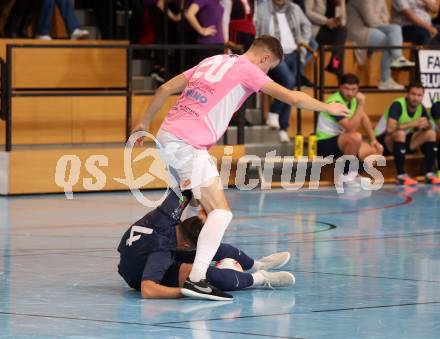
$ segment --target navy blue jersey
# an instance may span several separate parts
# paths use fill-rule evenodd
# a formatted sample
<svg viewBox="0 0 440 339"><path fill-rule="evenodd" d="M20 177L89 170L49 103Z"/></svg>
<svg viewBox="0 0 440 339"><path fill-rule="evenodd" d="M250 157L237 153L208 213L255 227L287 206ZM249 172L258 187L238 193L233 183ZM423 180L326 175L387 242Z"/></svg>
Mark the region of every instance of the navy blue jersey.
<svg viewBox="0 0 440 339"><path fill-rule="evenodd" d="M183 191L180 200L174 191L171 191L163 203L157 208L153 210L132 225L124 234L118 247L120 254L120 263L118 267L118 271L130 287L140 290L141 280L151 280L157 283L160 283L166 272L174 262L175 254L177 245L176 240L176 232L175 227L180 221L181 215L183 211L188 204L192 197L191 191Z"/></svg>

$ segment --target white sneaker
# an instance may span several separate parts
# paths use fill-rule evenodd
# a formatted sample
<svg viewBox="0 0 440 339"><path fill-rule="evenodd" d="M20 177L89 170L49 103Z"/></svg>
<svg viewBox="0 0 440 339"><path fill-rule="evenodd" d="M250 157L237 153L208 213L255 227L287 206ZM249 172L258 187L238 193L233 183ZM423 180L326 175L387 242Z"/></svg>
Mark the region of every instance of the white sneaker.
<svg viewBox="0 0 440 339"><path fill-rule="evenodd" d="M343 174L340 175L337 181L337 186L341 186L345 184L347 188L355 189L359 189L361 188L361 184L360 184L358 172L354 171L352 171L345 175Z"/></svg>
<svg viewBox="0 0 440 339"><path fill-rule="evenodd" d="M380 81L378 88L381 90L403 90L404 88L404 86L397 83L390 77L388 80L384 81Z"/></svg>
<svg viewBox="0 0 440 339"><path fill-rule="evenodd" d="M287 132L283 130L280 130L279 132L280 142L283 143L288 143L290 142L290 138Z"/></svg>
<svg viewBox="0 0 440 339"><path fill-rule="evenodd" d="M286 265L289 261L291 257L290 253L288 252L278 252L261 258L257 260L256 265L254 265L257 271L258 270L262 270L277 269L282 267Z"/></svg>
<svg viewBox="0 0 440 339"><path fill-rule="evenodd" d="M47 35L36 35L35 38L41 40L52 40L51 36Z"/></svg>
<svg viewBox="0 0 440 339"><path fill-rule="evenodd" d="M265 280L263 286L272 288L273 287L284 287L291 286L295 284L295 278L293 274L289 272L284 271L274 272L269 272L262 270L261 270L256 273L261 273Z"/></svg>
<svg viewBox="0 0 440 339"><path fill-rule="evenodd" d="M416 63L409 60L402 56L398 58L393 60L390 65L390 68L405 68L414 67Z"/></svg>
<svg viewBox="0 0 440 339"><path fill-rule="evenodd" d="M270 128L275 129L280 129L279 120L279 114L269 112L268 114L268 118L266 122L266 123Z"/></svg>
<svg viewBox="0 0 440 339"><path fill-rule="evenodd" d="M88 38L89 36L89 32L86 30L82 30L78 28L72 32L72 33L70 37L72 40L83 39Z"/></svg>

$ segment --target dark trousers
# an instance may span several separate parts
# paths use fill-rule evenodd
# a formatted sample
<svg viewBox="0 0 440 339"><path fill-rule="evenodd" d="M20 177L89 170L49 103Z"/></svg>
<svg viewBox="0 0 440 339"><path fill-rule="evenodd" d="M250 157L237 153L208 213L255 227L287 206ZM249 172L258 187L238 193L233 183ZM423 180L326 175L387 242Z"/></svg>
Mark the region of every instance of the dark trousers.
<svg viewBox="0 0 440 339"><path fill-rule="evenodd" d="M347 41L347 36L348 32L346 27L344 26L335 29L331 29L326 26L321 26L321 27L316 37L316 40L320 46L325 45L345 45L346 39ZM344 50L340 48L335 48L332 52L332 58L337 57L342 63L344 59Z"/></svg>
<svg viewBox="0 0 440 339"><path fill-rule="evenodd" d="M40 15L37 26L36 35L50 35L52 27L52 20L54 9L57 4L64 20L65 25L67 30L69 34L72 34L75 29L79 28L79 24L74 14L74 9L71 0L41 0L41 6Z"/></svg>
<svg viewBox="0 0 440 339"><path fill-rule="evenodd" d="M440 34L431 39L429 32L425 29L419 26L412 25L402 26L402 33L404 42L410 42L416 44L421 45L440 44ZM440 33L440 25L434 25L437 29Z"/></svg>
<svg viewBox="0 0 440 339"><path fill-rule="evenodd" d="M293 52L289 54L285 54L282 62L269 73L269 75L274 81L283 86L289 89L295 88L298 69L297 53ZM290 115L291 111L291 106L281 101L274 99L272 103L270 108L270 112L279 114L279 122L281 130L287 130L289 126Z"/></svg>

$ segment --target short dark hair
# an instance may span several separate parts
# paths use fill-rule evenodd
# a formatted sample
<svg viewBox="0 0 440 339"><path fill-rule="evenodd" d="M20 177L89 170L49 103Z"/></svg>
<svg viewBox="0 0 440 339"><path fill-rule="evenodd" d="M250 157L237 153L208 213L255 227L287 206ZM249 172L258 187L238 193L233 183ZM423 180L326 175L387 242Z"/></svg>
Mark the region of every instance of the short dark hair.
<svg viewBox="0 0 440 339"><path fill-rule="evenodd" d="M413 88L420 88L424 90L425 89L423 85L420 81L415 81L411 83L410 84L408 87L408 92Z"/></svg>
<svg viewBox="0 0 440 339"><path fill-rule="evenodd" d="M346 84L353 85L359 85L360 82L358 76L352 73L345 73L340 79L340 85Z"/></svg>
<svg viewBox="0 0 440 339"><path fill-rule="evenodd" d="M200 233L203 226L202 222L200 218L196 216L187 219L182 222L181 221L180 227L181 233L184 238L193 245L195 246L197 243L198 238Z"/></svg>
<svg viewBox="0 0 440 339"><path fill-rule="evenodd" d="M272 36L268 35L261 35L254 40L251 47L264 47L268 49L280 62L283 60L283 49L279 40L276 38Z"/></svg>

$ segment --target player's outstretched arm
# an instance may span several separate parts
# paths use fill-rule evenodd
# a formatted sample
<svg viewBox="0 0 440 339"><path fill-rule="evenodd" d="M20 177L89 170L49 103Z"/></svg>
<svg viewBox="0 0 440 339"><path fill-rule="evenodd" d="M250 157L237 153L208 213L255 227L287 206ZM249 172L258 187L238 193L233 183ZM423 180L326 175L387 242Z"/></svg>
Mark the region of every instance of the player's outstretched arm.
<svg viewBox="0 0 440 339"><path fill-rule="evenodd" d="M157 283L151 280L143 280L141 284L141 294L143 299L174 299L183 297L181 293L181 289L176 287L168 287Z"/></svg>
<svg viewBox="0 0 440 339"><path fill-rule="evenodd" d="M273 97L290 105L298 107L304 109L312 111L320 111L327 112L332 115L339 116L345 116L349 114L349 109L343 105L337 103L333 103L327 104L313 98L307 94L299 91L293 91L286 88L272 81L264 85L261 89L262 92L267 94Z"/></svg>
<svg viewBox="0 0 440 339"><path fill-rule="evenodd" d="M174 94L182 91L186 86L188 81L184 75L181 74L174 77L162 85L157 89L153 98L145 113L144 117L141 121L133 131L144 130L148 130L151 122L157 112L163 105L168 97Z"/></svg>

